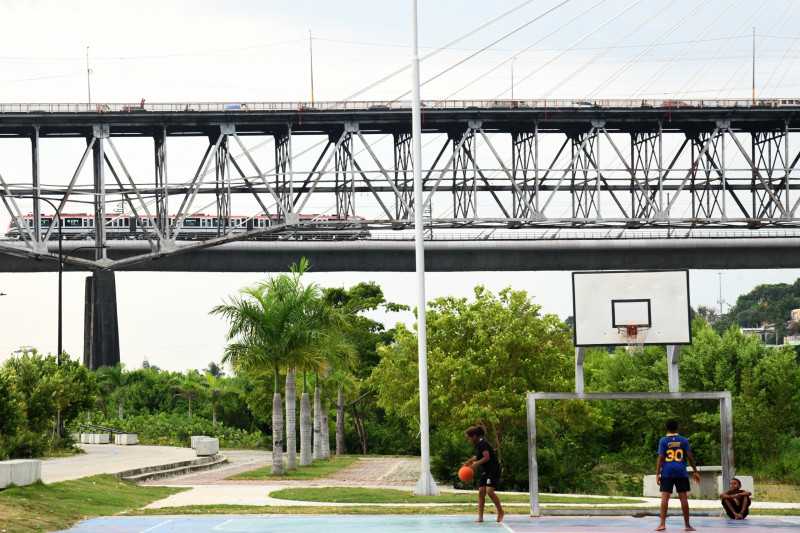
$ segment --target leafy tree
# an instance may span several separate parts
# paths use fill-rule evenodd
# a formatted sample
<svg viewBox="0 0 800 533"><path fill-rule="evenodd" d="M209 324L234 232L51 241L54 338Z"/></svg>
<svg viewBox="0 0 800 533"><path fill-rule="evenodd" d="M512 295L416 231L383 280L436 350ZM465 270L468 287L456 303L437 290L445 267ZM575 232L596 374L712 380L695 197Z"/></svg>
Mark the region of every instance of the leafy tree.
<svg viewBox="0 0 800 533"><path fill-rule="evenodd" d="M54 356L43 357L34 350L8 360L3 364L3 373L12 379L17 396L21 402L27 428L37 434L42 434L51 425L58 409L53 400L58 389L57 384L52 378L59 370Z"/></svg>
<svg viewBox="0 0 800 533"><path fill-rule="evenodd" d="M446 430L462 433L466 426L481 423L488 429L500 454L504 443L516 429L525 426L525 394L529 391L566 391L573 387L572 345L562 322L555 315L540 315L540 306L532 303L525 292L505 289L496 296L478 285L474 301L449 297L434 300L427 315L429 395L431 423ZM393 345L378 348L382 360L373 373L371 381L378 393L378 404L388 412L412 421L419 412L417 345L416 334L399 324ZM555 429L551 421L584 429L600 422L595 410L579 402L564 403L544 402L541 430L546 434Z"/></svg>
<svg viewBox="0 0 800 533"><path fill-rule="evenodd" d="M19 402L10 377L3 372L0 372L0 443L4 437L16 435L23 418Z"/></svg>
<svg viewBox="0 0 800 533"><path fill-rule="evenodd" d="M365 381L380 360L377 345L388 345L393 341L394 329L387 330L383 324L364 315L376 311L393 312L408 310L407 306L386 301L382 289L375 282L362 282L347 289L335 287L323 289L323 298L327 303L341 312L347 324L347 335L350 342L355 346L358 362L353 368L350 363L344 368L337 368L328 380L336 384L337 392L336 454L345 454L345 426L344 421L346 409L345 401L349 401L353 423L359 435L362 453L367 453L366 433L364 429L363 413L367 407L366 403L371 401L370 409L375 409L374 400Z"/></svg>
<svg viewBox="0 0 800 533"><path fill-rule="evenodd" d="M215 362L211 361L207 367L203 372L204 373L208 372L214 377L221 378L225 376L225 373L222 367L216 364Z"/></svg>

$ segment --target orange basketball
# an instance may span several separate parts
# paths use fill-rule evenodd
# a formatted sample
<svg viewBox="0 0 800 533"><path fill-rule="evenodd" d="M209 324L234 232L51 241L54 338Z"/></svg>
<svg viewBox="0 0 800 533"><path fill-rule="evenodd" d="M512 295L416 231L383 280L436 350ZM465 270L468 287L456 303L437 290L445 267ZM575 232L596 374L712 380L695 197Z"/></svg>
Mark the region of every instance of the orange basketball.
<svg viewBox="0 0 800 533"><path fill-rule="evenodd" d="M459 479L463 482L468 482L473 480L474 474L473 470L466 466L464 466L459 470L458 475Z"/></svg>

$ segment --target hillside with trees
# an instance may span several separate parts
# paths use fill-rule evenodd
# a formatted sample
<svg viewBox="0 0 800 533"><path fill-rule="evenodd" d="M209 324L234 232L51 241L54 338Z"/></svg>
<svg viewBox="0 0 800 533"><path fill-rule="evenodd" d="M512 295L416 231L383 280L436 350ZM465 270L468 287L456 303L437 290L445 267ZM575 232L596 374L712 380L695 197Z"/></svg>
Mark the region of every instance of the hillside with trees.
<svg viewBox="0 0 800 533"><path fill-rule="evenodd" d="M759 285L749 292L739 296L735 304L713 324L714 329L721 335L733 325L745 328L753 328L765 325L774 325L778 338L773 337L766 340L771 344L781 344L785 335L792 334L796 331L796 325L791 322L791 310L800 308L800 278L793 283L765 284Z"/></svg>

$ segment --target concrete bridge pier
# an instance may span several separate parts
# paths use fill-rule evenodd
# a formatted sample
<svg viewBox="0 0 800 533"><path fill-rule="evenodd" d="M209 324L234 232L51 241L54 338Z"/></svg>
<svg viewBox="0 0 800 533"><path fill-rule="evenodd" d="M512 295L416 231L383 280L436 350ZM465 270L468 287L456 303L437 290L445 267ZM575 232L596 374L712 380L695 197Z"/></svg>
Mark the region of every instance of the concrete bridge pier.
<svg viewBox="0 0 800 533"><path fill-rule="evenodd" d="M120 362L117 305L116 297L115 274L112 270L97 270L90 276L86 278L84 330L84 365L90 370L95 371L101 366L113 366Z"/></svg>

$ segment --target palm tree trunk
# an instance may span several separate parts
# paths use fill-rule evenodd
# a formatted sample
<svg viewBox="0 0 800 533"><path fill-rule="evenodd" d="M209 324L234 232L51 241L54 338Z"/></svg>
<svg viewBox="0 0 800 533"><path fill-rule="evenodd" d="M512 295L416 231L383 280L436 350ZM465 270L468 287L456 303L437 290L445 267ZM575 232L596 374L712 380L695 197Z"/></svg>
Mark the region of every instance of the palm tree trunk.
<svg viewBox="0 0 800 533"><path fill-rule="evenodd" d="M282 451L283 447L283 432L284 428L283 419L282 400L280 392L275 392L273 398L272 430L273 436L272 464L271 471L271 475L284 475L283 455Z"/></svg>
<svg viewBox="0 0 800 533"><path fill-rule="evenodd" d="M325 459L330 460L330 450L329 427L329 415L327 406L322 405L321 416L321 434L322 438L321 443L321 448L322 458Z"/></svg>
<svg viewBox="0 0 800 533"><path fill-rule="evenodd" d="M122 402L119 402L118 406L118 410L119 414L118 415L119 420L123 420L123 407Z"/></svg>
<svg viewBox="0 0 800 533"><path fill-rule="evenodd" d="M216 410L216 405L214 400L212 400L212 427L216 427L217 423Z"/></svg>
<svg viewBox="0 0 800 533"><path fill-rule="evenodd" d="M190 420L192 417L192 399L190 395L188 398L188 404L189 414Z"/></svg>
<svg viewBox="0 0 800 533"><path fill-rule="evenodd" d="M338 390L337 401L336 432L336 456L345 454L344 416L344 395L341 386Z"/></svg>
<svg viewBox="0 0 800 533"><path fill-rule="evenodd" d="M320 389L317 385L315 388L314 405L314 410L313 429L314 433L313 444L313 459L322 459L323 455L321 445L322 445L321 424L321 404Z"/></svg>
<svg viewBox="0 0 800 533"><path fill-rule="evenodd" d="M287 451L286 470L297 470L297 466L296 423L296 394L294 376L294 371L288 368L286 376L285 388L286 396L285 400L286 410L286 447Z"/></svg>
<svg viewBox="0 0 800 533"><path fill-rule="evenodd" d="M311 441L312 426L311 419L310 399L308 393L303 392L301 397L300 406L300 425L301 451L300 466L307 466L312 464Z"/></svg>

